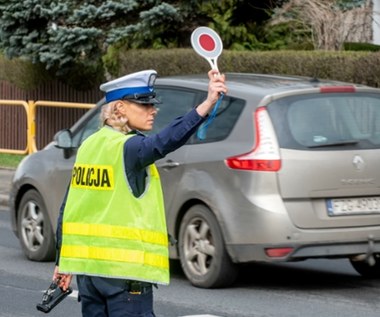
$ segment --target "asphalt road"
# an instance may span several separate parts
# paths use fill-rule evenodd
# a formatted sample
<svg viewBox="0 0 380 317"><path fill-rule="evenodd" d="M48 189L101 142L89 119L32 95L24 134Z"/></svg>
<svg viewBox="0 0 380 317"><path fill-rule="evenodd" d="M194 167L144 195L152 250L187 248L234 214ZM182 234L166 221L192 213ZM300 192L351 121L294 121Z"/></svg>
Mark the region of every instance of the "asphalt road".
<svg viewBox="0 0 380 317"><path fill-rule="evenodd" d="M360 316L378 317L380 309L380 281L367 280L362 278L354 271L347 260L315 260L299 263L271 265L259 264L242 267L238 282L230 288L213 290L198 289L189 284L176 262L172 262L172 277L170 286L162 287L155 291L155 310L157 317L201 316L208 317L296 317L300 316L315 317L356 317ZM36 317L44 315L36 310L34 305L41 300L43 290L49 286L54 264L52 262L42 263L28 261L24 256L17 240L10 229L7 207L0 207L0 317ZM80 306L77 301L75 292L51 312L49 316L68 317L80 316Z"/></svg>

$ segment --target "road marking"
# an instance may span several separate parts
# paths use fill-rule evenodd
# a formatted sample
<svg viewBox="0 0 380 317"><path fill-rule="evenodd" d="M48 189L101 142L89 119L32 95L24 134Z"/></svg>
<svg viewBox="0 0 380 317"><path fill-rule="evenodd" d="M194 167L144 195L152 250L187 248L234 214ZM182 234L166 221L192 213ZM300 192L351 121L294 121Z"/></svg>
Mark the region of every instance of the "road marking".
<svg viewBox="0 0 380 317"><path fill-rule="evenodd" d="M73 290L73 291L70 295L69 293L69 297L72 297L77 298L78 296L78 291L77 290Z"/></svg>
<svg viewBox="0 0 380 317"><path fill-rule="evenodd" d="M210 315L188 315L184 316L178 316L181 317L220 317L222 316Z"/></svg>

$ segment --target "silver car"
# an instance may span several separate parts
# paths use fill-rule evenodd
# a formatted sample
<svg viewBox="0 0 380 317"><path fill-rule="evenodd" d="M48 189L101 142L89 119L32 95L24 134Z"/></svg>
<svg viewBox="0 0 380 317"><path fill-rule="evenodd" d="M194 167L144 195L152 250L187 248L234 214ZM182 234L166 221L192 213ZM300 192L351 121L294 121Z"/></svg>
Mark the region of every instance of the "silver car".
<svg viewBox="0 0 380 317"><path fill-rule="evenodd" d="M205 139L201 140L195 135L181 148L157 162L162 181L167 214L168 231L179 242L170 247L170 258L180 260L185 274L193 285L206 288L227 286L234 282L238 272L238 264L259 261L270 262L303 260L313 258L348 258L359 273L367 277L380 277L380 89L344 83L305 78L233 73L227 75L229 94L224 97L213 123L209 125ZM77 149L81 142L99 128L98 118L101 101L98 106L90 110L71 128L57 133L55 140L40 151L24 159L15 172L10 202L13 229L29 259L39 261L53 260L55 252L55 229L60 206L68 184ZM208 79L204 76L184 76L157 79L158 98L162 100L155 124L155 131L159 130L174 118L184 113L201 102L207 92Z"/></svg>

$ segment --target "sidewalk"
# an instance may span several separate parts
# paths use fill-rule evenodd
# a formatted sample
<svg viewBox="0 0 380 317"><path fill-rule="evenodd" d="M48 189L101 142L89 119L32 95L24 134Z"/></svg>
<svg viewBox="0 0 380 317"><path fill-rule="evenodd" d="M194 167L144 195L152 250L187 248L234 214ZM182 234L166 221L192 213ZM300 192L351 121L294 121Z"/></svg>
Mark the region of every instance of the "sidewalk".
<svg viewBox="0 0 380 317"><path fill-rule="evenodd" d="M11 188L11 183L15 170L6 168L0 167L0 206L1 206L7 207L8 205L10 186Z"/></svg>

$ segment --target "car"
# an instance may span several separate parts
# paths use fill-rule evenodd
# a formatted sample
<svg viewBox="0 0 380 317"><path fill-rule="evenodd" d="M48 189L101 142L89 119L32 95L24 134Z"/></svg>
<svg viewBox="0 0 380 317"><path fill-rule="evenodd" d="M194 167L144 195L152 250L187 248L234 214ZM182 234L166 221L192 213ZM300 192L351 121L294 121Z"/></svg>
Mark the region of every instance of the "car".
<svg viewBox="0 0 380 317"><path fill-rule="evenodd" d="M265 262L288 262L320 258L347 258L357 272L366 277L378 278L380 274L380 89L348 83L304 77L241 73L227 73L226 77L229 91L222 100L213 122L209 125L204 140L195 134L184 146L156 162L162 181L167 219L168 231L179 243L170 246L170 259L179 260L187 279L195 286L205 288L226 287L234 283L242 263ZM59 209L68 185L77 149L84 140L99 128L99 113L103 99L72 127L58 132L53 141L40 151L26 157L16 169L10 196L10 210L13 229L28 259L38 261L53 260L55 253L55 233ZM157 132L169 122L201 102L207 94L208 79L204 74L158 78L156 84L157 96L163 103L159 105L153 133Z"/></svg>

